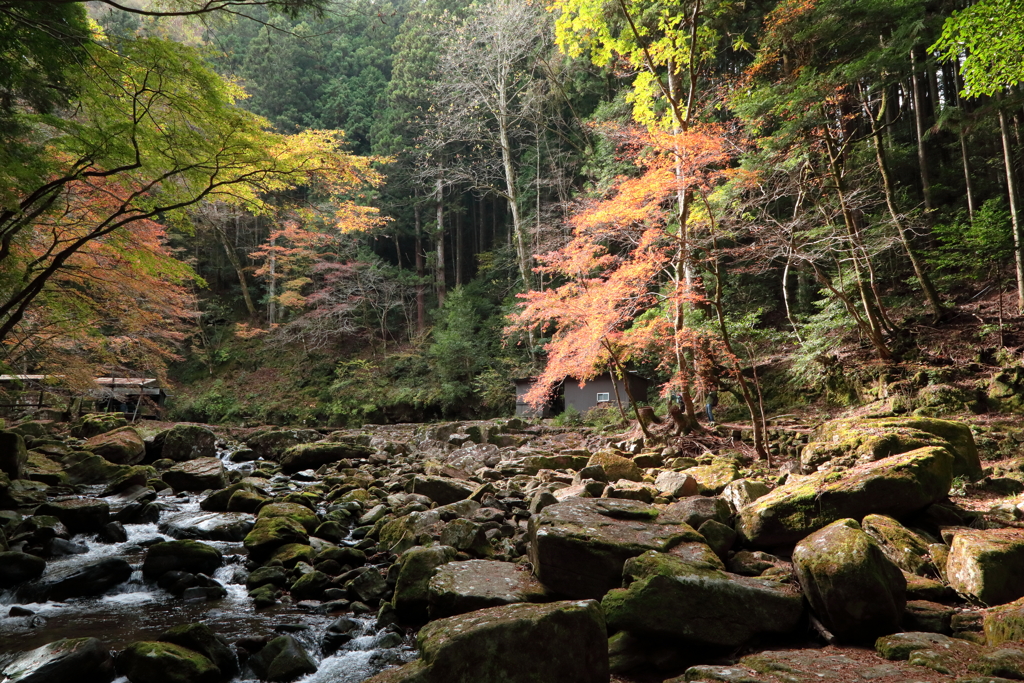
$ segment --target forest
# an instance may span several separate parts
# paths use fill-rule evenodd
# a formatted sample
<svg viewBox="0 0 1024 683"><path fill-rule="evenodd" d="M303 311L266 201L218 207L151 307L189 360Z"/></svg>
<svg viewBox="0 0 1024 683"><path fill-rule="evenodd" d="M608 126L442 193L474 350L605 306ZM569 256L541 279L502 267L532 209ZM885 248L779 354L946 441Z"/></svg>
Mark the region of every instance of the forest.
<svg viewBox="0 0 1024 683"><path fill-rule="evenodd" d="M1002 364L1023 341L1024 235L1020 214L1024 113L1024 6L1012 0L518 0L226 0L0 0L0 364L4 373L44 375L48 383L74 391L100 376L157 377L173 388L169 419L227 423L325 426L511 415L515 407L514 379L536 377L529 399L542 404L561 383L635 369L661 387L655 405L677 396L690 428L706 393L721 383L739 420L850 398L850 386L900 364L938 362L964 352L963 329L990 364Z"/></svg>

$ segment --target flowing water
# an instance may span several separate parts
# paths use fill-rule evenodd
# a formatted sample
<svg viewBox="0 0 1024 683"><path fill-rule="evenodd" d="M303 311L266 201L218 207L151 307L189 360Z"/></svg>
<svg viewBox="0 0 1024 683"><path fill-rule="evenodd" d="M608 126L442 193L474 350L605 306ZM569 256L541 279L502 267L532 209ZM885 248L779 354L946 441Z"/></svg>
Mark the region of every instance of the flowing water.
<svg viewBox="0 0 1024 683"><path fill-rule="evenodd" d="M318 672L300 679L301 683L358 683L386 668L413 660L416 655L409 635L399 640L388 629L375 630L375 617L319 613L311 606L283 603L256 611L245 587L245 550L240 542L202 541L219 549L225 560L213 577L227 589L227 596L215 601L188 602L158 587L155 581L143 579L141 568L147 546L173 538L161 532L158 524L126 525L127 542L112 544L98 542L94 535L75 535L71 541L88 545L88 552L48 560L43 579L64 569L109 557L122 557L134 567L130 579L98 597L73 598L63 602L19 603L15 591L0 591L0 662L5 654L23 652L63 638L97 637L116 651L136 641L154 639L175 625L202 622L230 642L240 638L288 633L298 639L319 665ZM340 615L353 618L361 624L355 637L330 656L323 656L320 645L324 632ZM209 515L198 508L202 494L163 494L157 499L166 506L160 520L187 515ZM229 462L230 450L219 452L227 468L245 472L253 466ZM16 606L33 613L26 616L11 616L11 608ZM99 487L82 490L84 497L99 495ZM289 489L301 490L302 482L287 483ZM244 675L235 682L256 680Z"/></svg>

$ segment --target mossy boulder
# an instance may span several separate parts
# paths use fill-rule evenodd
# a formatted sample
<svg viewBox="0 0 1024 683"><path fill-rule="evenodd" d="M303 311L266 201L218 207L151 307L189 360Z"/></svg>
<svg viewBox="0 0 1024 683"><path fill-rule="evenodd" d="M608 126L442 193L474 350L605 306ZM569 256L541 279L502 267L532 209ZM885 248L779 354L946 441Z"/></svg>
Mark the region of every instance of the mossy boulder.
<svg viewBox="0 0 1024 683"><path fill-rule="evenodd" d="M793 586L766 579L746 577L725 572L720 566L707 562L696 562L666 554L651 551L626 561L623 572L623 588L610 591L601 602L610 630L622 630L639 637L667 638L676 641L717 646L736 647L761 634L787 634L798 625L803 614L803 599L799 590Z"/></svg>
<svg viewBox="0 0 1024 683"><path fill-rule="evenodd" d="M864 642L899 630L906 603L906 581L900 569L887 558L878 543L852 519L841 519L812 534L797 544L793 554L793 561L800 583L811 608L835 636L843 641Z"/></svg>
<svg viewBox="0 0 1024 683"><path fill-rule="evenodd" d="M60 520L72 534L81 533L97 533L110 521L110 507L106 501L90 498L68 498L55 500L45 503L36 509L35 514L53 516Z"/></svg>
<svg viewBox="0 0 1024 683"><path fill-rule="evenodd" d="M300 561L311 566L315 560L316 552L310 545L298 543L288 543L277 548L270 554L270 561L280 561L283 567L294 568Z"/></svg>
<svg viewBox="0 0 1024 683"><path fill-rule="evenodd" d="M571 499L548 506L529 520L530 556L537 576L544 585L555 593L576 598L600 598L608 591L621 585L622 569L627 560L650 550L669 552L686 543L703 543L704 539L691 527L674 520L660 520L658 508L635 501L608 499Z"/></svg>
<svg viewBox="0 0 1024 683"><path fill-rule="evenodd" d="M572 455L560 455L536 455L528 456L521 461L521 465L525 473L532 476L536 474L542 469L549 469L553 470L562 469L567 469L578 470L587 466L588 460L588 456Z"/></svg>
<svg viewBox="0 0 1024 683"><path fill-rule="evenodd" d="M287 502L265 504L259 511L257 519L286 518L298 523L304 528L307 533L312 533L320 524L315 512L302 504Z"/></svg>
<svg viewBox="0 0 1024 683"><path fill-rule="evenodd" d="M178 463L162 474L162 480L175 491L203 492L207 490L224 488L227 484L226 473L222 462L216 458L200 458Z"/></svg>
<svg viewBox="0 0 1024 683"><path fill-rule="evenodd" d="M148 481L159 477L158 471L150 465L137 465L122 468L108 480L108 483L101 496L110 496L115 495L135 486L145 486Z"/></svg>
<svg viewBox="0 0 1024 683"><path fill-rule="evenodd" d="M97 435L127 426L127 421L122 414L89 414L83 416L74 422L69 430L72 436L78 438L89 439Z"/></svg>
<svg viewBox="0 0 1024 683"><path fill-rule="evenodd" d="M67 475L63 470L63 466L57 461L35 450L29 450L23 472L24 478L44 483L50 486L66 485L70 482Z"/></svg>
<svg viewBox="0 0 1024 683"><path fill-rule="evenodd" d="M129 469L128 467L114 464L96 454L86 451L76 451L61 459L70 484L89 484L106 483L111 481Z"/></svg>
<svg viewBox="0 0 1024 683"><path fill-rule="evenodd" d="M164 433L160 457L179 462L183 462L203 458L211 458L216 456L216 435L206 427L192 424L178 424Z"/></svg>
<svg viewBox="0 0 1024 683"><path fill-rule="evenodd" d="M1001 529L973 530L963 529L954 536L946 566L946 575L951 587L962 594L970 595L986 605L999 605L1024 597L1024 529Z"/></svg>
<svg viewBox="0 0 1024 683"><path fill-rule="evenodd" d="M8 552L0 552L0 588L10 588L29 580L34 579L42 575L46 566L45 560L37 556L20 552L10 551Z"/></svg>
<svg viewBox="0 0 1024 683"><path fill-rule="evenodd" d="M1024 641L1024 598L1006 604L992 607L982 611L982 625L986 643L990 646L997 646L1007 642Z"/></svg>
<svg viewBox="0 0 1024 683"><path fill-rule="evenodd" d="M429 583L435 569L454 560L457 553L456 549L446 546L434 546L421 548L412 548L401 555L398 566L398 573L393 602L396 610L402 619L411 622L424 622L428 619L429 591Z"/></svg>
<svg viewBox="0 0 1024 683"><path fill-rule="evenodd" d="M908 529L891 517L883 515L867 515L861 522L862 529L878 542L886 556L902 570L913 575L935 577L939 576L938 570L932 562L928 540Z"/></svg>
<svg viewBox="0 0 1024 683"><path fill-rule="evenodd" d="M173 643L154 641L134 642L118 655L116 662L118 672L127 677L131 683L218 683L224 679L221 671L210 659L195 651Z"/></svg>
<svg viewBox="0 0 1024 683"><path fill-rule="evenodd" d="M254 451L260 459L277 460L283 452L289 448L298 444L320 441L324 436L315 430L303 429L266 429L253 434L245 440L246 445Z"/></svg>
<svg viewBox="0 0 1024 683"><path fill-rule="evenodd" d="M154 544L148 548L142 569L143 575L149 578L158 578L167 572L176 570L194 573L212 574L223 562L222 554L216 547L194 540L177 540Z"/></svg>
<svg viewBox="0 0 1024 683"><path fill-rule="evenodd" d="M846 471L819 472L780 487L741 509L737 516L736 528L742 538L751 546L764 548L791 544L839 519L852 518L858 521L868 514L883 514L895 517L921 510L946 496L952 483L952 469L953 457L946 448L928 447L857 466Z"/></svg>
<svg viewBox="0 0 1024 683"><path fill-rule="evenodd" d="M121 465L134 465L142 461L145 455L145 444L139 433L132 427L126 426L89 438L82 447L86 451L92 452L102 457L109 462Z"/></svg>
<svg viewBox="0 0 1024 683"><path fill-rule="evenodd" d="M283 635L271 641L249 660L249 666L260 679L271 683L292 681L317 671L317 664L304 649L300 642L290 635Z"/></svg>
<svg viewBox="0 0 1024 683"><path fill-rule="evenodd" d="M343 459L366 458L374 451L368 447L353 441L336 441L334 442L321 442L298 444L288 448L281 454L280 461L282 469L285 473L293 473L308 469L316 469L323 465L337 462Z"/></svg>
<svg viewBox="0 0 1024 683"><path fill-rule="evenodd" d="M631 459L619 453L607 449L593 454L587 462L587 467L600 467L604 470L606 481L616 481L622 479L633 481L642 481L642 472L638 465Z"/></svg>
<svg viewBox="0 0 1024 683"><path fill-rule="evenodd" d="M429 582L429 616L432 620L485 608L524 602L544 602L547 598L546 590L527 568L513 563L487 560L471 560L459 562L451 562L438 566Z"/></svg>
<svg viewBox="0 0 1024 683"><path fill-rule="evenodd" d="M473 492L475 487L472 483L448 477L418 475L413 479L412 492L418 494L426 496L439 505L445 505L463 500L468 499Z"/></svg>
<svg viewBox="0 0 1024 683"><path fill-rule="evenodd" d="M731 482L742 478L733 462L723 461L718 461L708 465L687 468L684 473L690 475L697 481L699 493L706 496L716 496L722 493Z"/></svg>
<svg viewBox="0 0 1024 683"><path fill-rule="evenodd" d="M13 683L107 683L115 677L114 661L109 648L98 639L89 637L59 640L7 659L0 667L0 679Z"/></svg>
<svg viewBox="0 0 1024 683"><path fill-rule="evenodd" d="M293 599L298 601L305 600L322 600L324 596L324 592L331 586L331 577L319 571L313 571L299 577L291 586L290 591Z"/></svg>
<svg viewBox="0 0 1024 683"><path fill-rule="evenodd" d="M366 683L550 683L607 683L609 679L607 633L600 607L596 601L567 601L544 604L518 604L489 608L431 622L417 636L422 659L398 669L383 673L370 679Z"/></svg>
<svg viewBox="0 0 1024 683"><path fill-rule="evenodd" d="M28 453L24 438L21 434L8 430L0 430L0 472L4 473L11 479L21 479L28 459Z"/></svg>
<svg viewBox="0 0 1024 683"><path fill-rule="evenodd" d="M208 625L201 623L191 623L176 626L161 634L157 639L158 641L172 643L199 653L214 663L220 670L225 679L234 676L239 672L238 660L233 649L224 637L214 632Z"/></svg>
<svg viewBox="0 0 1024 683"><path fill-rule="evenodd" d="M279 547L292 543L308 545L309 537L303 526L297 522L286 517L275 517L271 518L258 519L254 527L244 539L243 544L253 559L257 561L264 561Z"/></svg>
<svg viewBox="0 0 1024 683"><path fill-rule="evenodd" d="M885 458L929 446L945 446L954 457L953 476L966 476L973 480L981 476L981 467L977 447L970 429L967 425L957 422L926 417L908 417L904 418L848 418L827 422L817 430L814 441L806 446L801 453L801 461L806 471L814 470L824 464L852 466Z"/></svg>

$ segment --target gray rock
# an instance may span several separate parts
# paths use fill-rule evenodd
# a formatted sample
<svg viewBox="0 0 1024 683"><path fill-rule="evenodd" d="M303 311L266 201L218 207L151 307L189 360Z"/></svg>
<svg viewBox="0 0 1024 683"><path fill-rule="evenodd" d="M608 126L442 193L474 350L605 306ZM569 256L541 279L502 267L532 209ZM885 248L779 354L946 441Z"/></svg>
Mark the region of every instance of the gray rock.
<svg viewBox="0 0 1024 683"><path fill-rule="evenodd" d="M241 513L195 513L187 512L170 517L159 524L160 531L176 539L186 539L237 542L241 542L253 528L255 523L252 515Z"/></svg>
<svg viewBox="0 0 1024 683"><path fill-rule="evenodd" d="M184 491L199 492L212 489L220 489L226 486L226 474L222 462L216 458L199 458L177 464L162 475L162 480L176 491Z"/></svg>
<svg viewBox="0 0 1024 683"><path fill-rule="evenodd" d="M667 506L659 518L666 521L671 520L688 525L696 529L709 520L714 520L723 524L729 524L732 516L732 512L727 502L720 497L693 496L671 504Z"/></svg>
<svg viewBox="0 0 1024 683"><path fill-rule="evenodd" d="M654 484L658 491L664 494L680 498L685 497L694 496L699 493L699 487L696 480L690 475L682 472L664 471L659 474L656 479Z"/></svg>
<svg viewBox="0 0 1024 683"><path fill-rule="evenodd" d="M20 602L44 602L51 600L60 602L74 597L95 596L101 595L111 588L126 581L131 577L132 567L125 559L113 557L101 559L82 565L63 567L34 582L21 587L16 594Z"/></svg>
<svg viewBox="0 0 1024 683"><path fill-rule="evenodd" d="M423 622L427 620L429 599L429 582L436 568L454 560L457 552L454 548L443 546L434 546L425 548L414 548L404 553L399 560L399 571L395 588L394 599L395 609L403 620L411 622Z"/></svg>
<svg viewBox="0 0 1024 683"><path fill-rule="evenodd" d="M305 650L299 641L290 635L283 635L271 641L255 655L249 659L249 665L261 680L273 682L283 682L292 681L305 675L315 673L318 667L316 663Z"/></svg>
<svg viewBox="0 0 1024 683"><path fill-rule="evenodd" d="M161 457L179 462L183 462L203 458L212 458L216 456L216 435L210 430L199 425L179 424L173 427L164 434Z"/></svg>
<svg viewBox="0 0 1024 683"><path fill-rule="evenodd" d="M416 475L413 484L412 493L424 495L440 505L445 505L467 499L473 492L474 488L468 483L454 478Z"/></svg>
<svg viewBox="0 0 1024 683"><path fill-rule="evenodd" d="M107 683L115 677L114 662L108 647L96 638L76 638L56 641L16 656L0 668L0 677L9 683Z"/></svg>
<svg viewBox="0 0 1024 683"><path fill-rule="evenodd" d="M46 561L37 556L24 553L11 551L0 553L0 588L10 588L24 582L41 576L46 566Z"/></svg>
<svg viewBox="0 0 1024 683"><path fill-rule="evenodd" d="M485 608L524 602L543 602L547 597L546 590L525 567L507 562L480 560L472 560L460 562L452 562L438 566L429 582L429 616L431 620Z"/></svg>

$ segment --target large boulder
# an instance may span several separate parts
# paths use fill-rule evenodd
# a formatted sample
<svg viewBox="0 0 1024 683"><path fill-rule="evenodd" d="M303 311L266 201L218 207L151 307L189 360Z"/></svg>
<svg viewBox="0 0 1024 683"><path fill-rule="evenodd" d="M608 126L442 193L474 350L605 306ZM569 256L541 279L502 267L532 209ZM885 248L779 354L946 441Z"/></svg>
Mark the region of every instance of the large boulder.
<svg viewBox="0 0 1024 683"><path fill-rule="evenodd" d="M950 586L961 594L970 595L986 605L999 605L1024 597L1024 529L1003 529L973 530L965 529L955 533L946 565L946 575Z"/></svg>
<svg viewBox="0 0 1024 683"><path fill-rule="evenodd" d="M183 512L169 518L160 523L159 530L175 539L185 539L236 542L241 542L254 527L253 515L242 513L201 513Z"/></svg>
<svg viewBox="0 0 1024 683"><path fill-rule="evenodd" d="M127 677L130 683L219 683L223 678L221 671L209 658L195 651L173 643L154 641L134 642L121 652L116 661L118 672Z"/></svg>
<svg viewBox="0 0 1024 683"><path fill-rule="evenodd" d="M49 515L57 518L64 524L71 533L97 533L110 521L109 504L102 500L87 498L69 498L45 503L36 509L35 515Z"/></svg>
<svg viewBox="0 0 1024 683"><path fill-rule="evenodd" d="M523 566L508 562L481 560L444 563L435 570L429 582L429 619L436 619L495 606L525 602L543 602L546 598L546 591L543 585Z"/></svg>
<svg viewBox="0 0 1024 683"><path fill-rule="evenodd" d="M638 465L631 459L612 451L599 451L590 457L586 467L598 466L602 468L608 481L616 481L622 479L639 482L642 478L642 473Z"/></svg>
<svg viewBox="0 0 1024 683"><path fill-rule="evenodd" d="M674 520L660 520L658 508L634 501L610 499L580 499L576 498L546 507L529 520L530 556L537 576L544 585L555 593L575 598L599 598L612 589L621 586L622 568L627 560L650 550L670 552L692 543L703 544L704 539L692 527Z"/></svg>
<svg viewBox="0 0 1024 683"><path fill-rule="evenodd" d="M63 567L34 582L24 585L18 590L17 597L21 602L44 602L51 600L60 602L74 597L97 596L104 594L108 590L126 581L131 577L132 569L130 564L122 558L108 557L81 565L76 564Z"/></svg>
<svg viewBox="0 0 1024 683"><path fill-rule="evenodd" d="M0 552L0 588L9 588L24 582L41 576L45 569L47 563L42 558L25 553L12 551L8 552Z"/></svg>
<svg viewBox="0 0 1024 683"><path fill-rule="evenodd" d="M720 564L689 561L670 555L652 551L626 561L623 572L625 588L612 590L603 598L602 605L610 630L621 630L643 637L660 637L707 645L736 647L761 634L787 634L797 627L803 614L803 598L798 587L766 579L746 577L723 571Z"/></svg>
<svg viewBox="0 0 1024 683"><path fill-rule="evenodd" d="M216 547L194 540L176 540L154 544L149 547L142 567L143 575L149 578L157 578L170 571L181 571L211 575L223 562L222 554Z"/></svg>
<svg viewBox="0 0 1024 683"><path fill-rule="evenodd" d="M878 543L852 519L841 519L812 534L798 543L793 553L793 563L808 603L824 624L837 638L847 641L867 641L899 630L906 603L906 581L900 569L887 558Z"/></svg>
<svg viewBox="0 0 1024 683"><path fill-rule="evenodd" d="M766 548L791 544L839 519L852 518L859 520L869 514L884 514L896 517L922 509L946 496L952 483L952 456L946 448L928 447L863 464L842 472L825 471L804 477L776 489L738 511L736 529L750 546Z"/></svg>
<svg viewBox="0 0 1024 683"><path fill-rule="evenodd" d="M605 623L600 607L596 601L568 601L543 604L518 604L489 608L431 622L418 633L421 659L396 670L389 671L369 679L365 683L407 682L431 683L605 683L609 681L608 644Z"/></svg>
<svg viewBox="0 0 1024 683"><path fill-rule="evenodd" d="M271 641L255 655L249 659L249 665L261 680L272 682L286 682L295 680L305 675L315 673L318 667L316 663L305 650L301 644L292 635L283 635Z"/></svg>
<svg viewBox="0 0 1024 683"><path fill-rule="evenodd" d="M722 493L731 482L741 478L739 471L731 460L721 459L706 465L694 467L684 470L685 473L690 475L697 481L699 493L706 496L716 496Z"/></svg>
<svg viewBox="0 0 1024 683"><path fill-rule="evenodd" d="M214 663L225 677L235 676L239 671L238 659L234 651L223 636L216 634L208 625L201 623L191 623L173 627L159 636L157 641L172 643L199 653Z"/></svg>
<svg viewBox="0 0 1024 683"><path fill-rule="evenodd" d="M446 546L432 546L411 548L401 555L398 565L398 573L393 601L396 611L403 620L413 622L424 622L428 619L429 591L429 584L435 569L454 560L457 553L456 549Z"/></svg>
<svg viewBox="0 0 1024 683"><path fill-rule="evenodd" d="M76 638L56 641L16 656L0 666L0 678L8 683L109 683L115 676L114 661L108 647L96 638Z"/></svg>
<svg viewBox="0 0 1024 683"><path fill-rule="evenodd" d="M928 541L902 525L894 518L883 515L867 515L861 522L862 529L877 541L888 558L905 572L920 576L938 577L939 573L932 560Z"/></svg>
<svg viewBox="0 0 1024 683"><path fill-rule="evenodd" d="M200 458L177 464L163 474L162 479L167 484L175 491L201 492L207 490L225 488L227 481L223 464L218 458Z"/></svg>
<svg viewBox="0 0 1024 683"><path fill-rule="evenodd" d="M90 484L107 483L130 468L117 465L106 460L100 456L86 451L75 451L61 460L70 484Z"/></svg>
<svg viewBox="0 0 1024 683"><path fill-rule="evenodd" d="M280 462L282 469L285 473L293 473L308 469L316 469L323 465L337 462L343 459L368 457L374 450L360 444L350 441L342 442L321 442L298 444L287 448L280 457Z"/></svg>
<svg viewBox="0 0 1024 683"><path fill-rule="evenodd" d="M142 461L145 455L145 443L134 427L126 426L115 430L94 436L88 439L82 447L86 450L100 456L109 462L122 465L134 465Z"/></svg>
<svg viewBox="0 0 1024 683"><path fill-rule="evenodd" d="M286 517L260 518L243 540L243 544L253 559L260 561L267 559L276 549L288 544L308 544L309 538L307 533L300 523Z"/></svg>
<svg viewBox="0 0 1024 683"><path fill-rule="evenodd" d="M75 421L70 430L71 436L77 438L88 439L100 434L127 426L127 421L122 414L109 414L97 413L85 415Z"/></svg>
<svg viewBox="0 0 1024 683"><path fill-rule="evenodd" d="M8 430L0 430L0 473L6 474L11 479L19 479L23 476L28 457L28 453L24 439L21 434Z"/></svg>
<svg viewBox="0 0 1024 683"><path fill-rule="evenodd" d="M254 451L260 459L277 460L283 452L294 445L319 441L323 438L322 434L314 430L306 429L267 429L253 434L245 441L246 445Z"/></svg>
<svg viewBox="0 0 1024 683"><path fill-rule="evenodd" d="M187 424L178 424L163 434L163 445L161 451L161 457L179 462L183 462L203 458L211 458L216 456L216 435L210 430L199 425Z"/></svg>
<svg viewBox="0 0 1024 683"><path fill-rule="evenodd" d="M802 466L808 471L824 466L840 465L849 466L879 460L928 446L947 448L954 457L953 476L966 476L973 480L981 477L981 466L975 441L969 427L961 423L926 417L903 418L845 418L824 423L816 432L815 440L804 448L801 454Z"/></svg>
<svg viewBox="0 0 1024 683"><path fill-rule="evenodd" d="M471 483L456 479L447 477L417 475L413 481L412 492L418 494L426 496L439 505L445 505L469 498L475 487Z"/></svg>
<svg viewBox="0 0 1024 683"><path fill-rule="evenodd" d="M257 519L287 518L300 524L311 535L321 523L314 512L300 503L278 502L265 505L259 511Z"/></svg>

